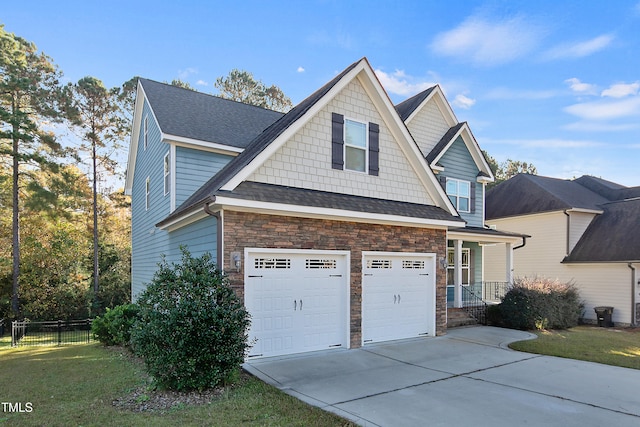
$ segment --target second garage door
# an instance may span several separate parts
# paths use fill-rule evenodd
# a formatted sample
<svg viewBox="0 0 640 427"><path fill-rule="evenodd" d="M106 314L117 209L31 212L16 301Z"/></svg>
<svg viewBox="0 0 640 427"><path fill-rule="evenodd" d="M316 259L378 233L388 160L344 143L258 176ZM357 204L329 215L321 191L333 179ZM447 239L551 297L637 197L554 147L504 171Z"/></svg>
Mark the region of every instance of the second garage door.
<svg viewBox="0 0 640 427"><path fill-rule="evenodd" d="M362 304L362 335L364 344L383 341L423 336L435 336L435 254L363 252Z"/></svg>

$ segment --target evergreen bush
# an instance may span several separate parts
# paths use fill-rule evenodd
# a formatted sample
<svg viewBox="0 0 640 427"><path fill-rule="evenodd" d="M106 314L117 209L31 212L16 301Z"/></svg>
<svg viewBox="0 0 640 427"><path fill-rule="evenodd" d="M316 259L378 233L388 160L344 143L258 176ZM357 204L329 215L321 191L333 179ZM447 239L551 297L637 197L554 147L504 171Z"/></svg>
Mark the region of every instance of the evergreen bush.
<svg viewBox="0 0 640 427"><path fill-rule="evenodd" d="M132 347L135 353L143 357L148 371L160 387L176 390L201 390L214 387L226 381L240 366L248 349L247 336L250 318L241 301L230 287L227 277L213 264L210 253L194 259L186 248L182 248L182 262L169 264L163 259L151 283L139 297L137 302L140 307L140 317L132 332Z"/></svg>
<svg viewBox="0 0 640 427"><path fill-rule="evenodd" d="M104 315L96 317L92 323L91 330L94 337L101 342L108 346L117 345L129 346L131 335L131 329L138 317L139 307L135 304L122 304L111 309L107 308Z"/></svg>

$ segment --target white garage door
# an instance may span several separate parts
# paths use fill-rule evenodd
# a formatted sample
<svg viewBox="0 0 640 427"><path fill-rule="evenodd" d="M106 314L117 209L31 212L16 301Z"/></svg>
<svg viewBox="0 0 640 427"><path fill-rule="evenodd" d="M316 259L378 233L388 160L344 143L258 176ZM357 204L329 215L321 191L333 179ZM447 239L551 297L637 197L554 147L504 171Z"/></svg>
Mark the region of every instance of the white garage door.
<svg viewBox="0 0 640 427"><path fill-rule="evenodd" d="M435 256L431 254L409 254L364 252L363 256L362 305L362 328L363 344L398 339L430 335L435 336Z"/></svg>
<svg viewBox="0 0 640 427"><path fill-rule="evenodd" d="M245 254L245 304L252 317L249 339L253 344L248 357L263 357L297 353L333 348L348 347L349 306L348 291L349 281L347 253L342 251L323 252L317 251L291 251L268 249L246 249Z"/></svg>

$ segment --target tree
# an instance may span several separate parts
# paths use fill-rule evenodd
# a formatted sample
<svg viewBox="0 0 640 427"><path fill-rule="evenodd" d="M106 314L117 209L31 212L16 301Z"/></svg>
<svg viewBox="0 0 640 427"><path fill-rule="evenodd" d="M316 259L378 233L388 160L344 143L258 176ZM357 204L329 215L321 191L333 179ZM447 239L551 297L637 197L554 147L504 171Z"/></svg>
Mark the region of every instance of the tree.
<svg viewBox="0 0 640 427"><path fill-rule="evenodd" d="M537 169L533 164L525 162L508 159L505 162L499 163L491 156L487 152L483 150L483 153L495 177L495 181L487 185L487 188L491 188L508 179L520 173L525 173L535 175L537 175Z"/></svg>
<svg viewBox="0 0 640 427"><path fill-rule="evenodd" d="M99 241L98 218L98 191L99 169L111 174L115 174L117 165L113 158L113 154L120 146L119 142L124 135L125 129L122 123L118 100L119 88L108 90L101 81L93 77L84 77L74 86L73 107L69 114L74 124L80 127L85 143L79 148L84 151L90 152L91 160L93 199L92 209L93 213L93 286L94 294L97 298L99 287Z"/></svg>
<svg viewBox="0 0 640 427"><path fill-rule="evenodd" d="M61 95L59 80L60 74L50 58L43 53L38 52L36 46L22 38L4 30L4 26L0 25L0 140L2 144L0 155L11 157L12 181L12 294L11 302L13 314L20 317L19 296L20 254L20 213L19 200L21 165L29 165L30 169L56 166L50 155L60 152L61 148L52 133L44 130L42 124L45 119L56 119L60 117Z"/></svg>
<svg viewBox="0 0 640 427"><path fill-rule="evenodd" d="M215 86L220 92L219 96L223 98L282 112L286 112L291 109L293 105L290 99L284 94L280 88L274 85L267 87L262 81L256 81L251 73L243 70L233 69L227 77L221 77L216 80Z"/></svg>

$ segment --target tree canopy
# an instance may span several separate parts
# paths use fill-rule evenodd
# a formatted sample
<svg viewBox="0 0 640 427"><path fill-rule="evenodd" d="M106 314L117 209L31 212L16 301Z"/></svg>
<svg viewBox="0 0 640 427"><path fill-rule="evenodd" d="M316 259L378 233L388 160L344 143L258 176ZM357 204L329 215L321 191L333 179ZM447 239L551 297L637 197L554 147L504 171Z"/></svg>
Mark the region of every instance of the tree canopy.
<svg viewBox="0 0 640 427"><path fill-rule="evenodd" d="M274 85L269 87L259 80L255 80L252 73L243 70L233 69L228 76L218 78L215 83L215 87L220 91L219 95L220 97L277 111L286 112L290 110L293 105L291 101L280 88Z"/></svg>

